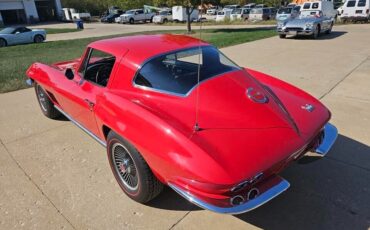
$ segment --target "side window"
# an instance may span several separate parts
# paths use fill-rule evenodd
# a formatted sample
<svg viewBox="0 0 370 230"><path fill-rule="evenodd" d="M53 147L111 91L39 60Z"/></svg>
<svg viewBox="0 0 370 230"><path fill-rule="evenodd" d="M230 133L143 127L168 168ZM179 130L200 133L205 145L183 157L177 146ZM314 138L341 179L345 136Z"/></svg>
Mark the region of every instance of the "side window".
<svg viewBox="0 0 370 230"><path fill-rule="evenodd" d="M357 5L358 7L362 7L366 6L366 0L359 0Z"/></svg>
<svg viewBox="0 0 370 230"><path fill-rule="evenodd" d="M94 83L101 86L106 86L110 77L113 67L116 58L112 55L102 51L95 49L90 49L89 55L86 56L82 66L79 72L82 73L84 79L86 80Z"/></svg>
<svg viewBox="0 0 370 230"><path fill-rule="evenodd" d="M319 7L319 3L312 3L312 9L317 9Z"/></svg>
<svg viewBox="0 0 370 230"><path fill-rule="evenodd" d="M306 3L303 5L303 9L310 9L311 3Z"/></svg>
<svg viewBox="0 0 370 230"><path fill-rule="evenodd" d="M138 12L137 10L138 14L143 14L145 12L142 10L138 10Z"/></svg>
<svg viewBox="0 0 370 230"><path fill-rule="evenodd" d="M356 1L348 1L347 3L347 7L354 7L356 3Z"/></svg>

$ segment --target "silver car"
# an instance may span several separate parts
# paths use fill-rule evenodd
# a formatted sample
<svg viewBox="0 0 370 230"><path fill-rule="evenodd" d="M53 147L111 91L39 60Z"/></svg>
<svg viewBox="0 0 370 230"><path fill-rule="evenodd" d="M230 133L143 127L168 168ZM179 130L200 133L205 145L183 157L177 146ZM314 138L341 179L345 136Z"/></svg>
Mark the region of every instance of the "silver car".
<svg viewBox="0 0 370 230"><path fill-rule="evenodd" d="M8 27L1 30L0 31L0 47L4 47L9 45L13 45L29 43L38 43L43 42L46 38L46 31L42 29L31 29L24 27Z"/></svg>
<svg viewBox="0 0 370 230"><path fill-rule="evenodd" d="M280 38L284 38L288 35L305 35L312 36L315 40L319 35L321 33L325 33L329 34L332 30L334 22L334 18L327 17L323 15L321 11L301 11L299 18L292 19L284 21L278 21L277 26L277 31Z"/></svg>

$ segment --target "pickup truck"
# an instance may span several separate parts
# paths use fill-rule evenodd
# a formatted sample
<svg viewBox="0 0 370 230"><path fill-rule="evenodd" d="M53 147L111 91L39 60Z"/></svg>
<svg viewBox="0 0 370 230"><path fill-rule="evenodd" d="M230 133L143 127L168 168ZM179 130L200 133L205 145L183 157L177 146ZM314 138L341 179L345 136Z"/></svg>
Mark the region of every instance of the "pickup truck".
<svg viewBox="0 0 370 230"><path fill-rule="evenodd" d="M123 23L128 23L133 24L136 22L140 21L144 22L148 21L152 22L153 18L155 14L151 12L145 11L142 9L132 9L134 10L130 10L120 16L120 22Z"/></svg>

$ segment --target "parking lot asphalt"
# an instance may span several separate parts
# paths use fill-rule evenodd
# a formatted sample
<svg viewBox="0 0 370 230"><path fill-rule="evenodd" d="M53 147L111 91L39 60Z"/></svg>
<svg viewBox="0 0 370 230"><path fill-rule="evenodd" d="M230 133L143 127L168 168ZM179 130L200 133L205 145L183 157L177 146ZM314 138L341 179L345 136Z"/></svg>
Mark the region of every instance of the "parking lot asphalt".
<svg viewBox="0 0 370 230"><path fill-rule="evenodd" d="M47 35L47 42L52 41L64 40L68 40L92 37L99 37L113 35L133 33L154 31L179 30L185 30L185 24L173 25L165 25L147 24L139 23L131 25L132 24L100 23L85 23L84 25L85 29L80 31L74 32L53 34ZM231 28L251 28L274 27L270 25L212 25L210 26L203 26L203 29L208 29ZM58 23L56 24L48 24L33 26L30 28L76 28L76 25L73 23ZM195 29L199 29L199 26L193 25L192 28Z"/></svg>
<svg viewBox="0 0 370 230"><path fill-rule="evenodd" d="M33 88L0 95L0 229L200 229L360 229L365 230L370 228L370 68L370 25L346 25L336 27L331 35L326 35L314 40L304 38L294 39L281 39L274 37L222 49L229 57L241 65L270 74L293 84L309 92L320 99L332 112L332 123L337 126L339 133L337 141L326 157L319 159L312 156L307 156L284 171L281 175L291 183L290 189L268 203L251 212L234 216L216 214L195 207L167 188L158 198L146 205L136 203L125 196L115 181L110 169L104 148L68 121L60 121L50 120L43 116L37 103Z"/></svg>

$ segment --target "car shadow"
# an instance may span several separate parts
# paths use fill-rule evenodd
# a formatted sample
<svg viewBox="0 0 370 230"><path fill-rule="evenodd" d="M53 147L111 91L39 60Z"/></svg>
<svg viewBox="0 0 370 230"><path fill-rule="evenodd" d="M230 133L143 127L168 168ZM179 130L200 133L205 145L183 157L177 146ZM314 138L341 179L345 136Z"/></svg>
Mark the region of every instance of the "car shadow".
<svg viewBox="0 0 370 230"><path fill-rule="evenodd" d="M327 40L334 39L343 35L347 33L346 31L333 31L329 34L324 34L326 33L320 34L320 36L315 40ZM285 38L287 39L304 40L314 40L309 36L298 35L296 36L289 36Z"/></svg>
<svg viewBox="0 0 370 230"><path fill-rule="evenodd" d="M263 229L359 229L368 230L370 223L370 147L364 144L343 135L339 135L337 140L331 151L322 159L317 157L307 156L292 165L280 175L290 182L291 186L289 190L262 206L250 212L239 215L235 215L236 218ZM197 206L192 205L167 187L164 192L157 198L147 205L162 209L195 211L200 210Z"/></svg>
<svg viewBox="0 0 370 230"><path fill-rule="evenodd" d="M252 28L226 28L214 29L210 28L213 32L217 33L218 32L251 32L265 30L276 30L276 26L274 25L266 25L268 26L264 26Z"/></svg>

